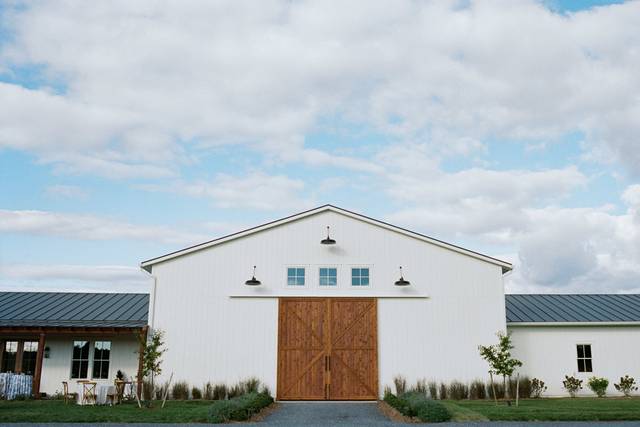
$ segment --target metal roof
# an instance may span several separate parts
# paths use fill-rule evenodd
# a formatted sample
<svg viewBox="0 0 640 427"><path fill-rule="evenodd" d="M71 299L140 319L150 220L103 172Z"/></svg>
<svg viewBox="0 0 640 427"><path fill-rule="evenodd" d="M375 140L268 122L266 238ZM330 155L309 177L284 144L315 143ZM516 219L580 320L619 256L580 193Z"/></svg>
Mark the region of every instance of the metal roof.
<svg viewBox="0 0 640 427"><path fill-rule="evenodd" d="M149 298L149 294L117 293L77 293L55 292L0 292L0 326L49 327L139 327L147 325Z"/></svg>
<svg viewBox="0 0 640 427"><path fill-rule="evenodd" d="M506 320L508 324L531 323L609 323L640 322L640 294L511 294L506 296Z"/></svg>

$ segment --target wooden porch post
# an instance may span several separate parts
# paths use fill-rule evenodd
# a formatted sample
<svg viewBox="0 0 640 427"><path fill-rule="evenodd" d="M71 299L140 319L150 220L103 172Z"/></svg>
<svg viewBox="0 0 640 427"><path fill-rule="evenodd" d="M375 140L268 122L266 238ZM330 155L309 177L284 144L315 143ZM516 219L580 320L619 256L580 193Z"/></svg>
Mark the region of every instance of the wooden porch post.
<svg viewBox="0 0 640 427"><path fill-rule="evenodd" d="M44 355L45 339L45 332L41 332L39 337L38 348L37 353L35 374L33 382L33 392L35 400L40 398L40 388L42 372L43 359Z"/></svg>
<svg viewBox="0 0 640 427"><path fill-rule="evenodd" d="M142 399L141 393L142 391L142 383L143 377L142 379L143 363L143 354L147 339L148 330L148 326L144 326L140 332L139 362L138 369L138 376L137 393L140 399Z"/></svg>

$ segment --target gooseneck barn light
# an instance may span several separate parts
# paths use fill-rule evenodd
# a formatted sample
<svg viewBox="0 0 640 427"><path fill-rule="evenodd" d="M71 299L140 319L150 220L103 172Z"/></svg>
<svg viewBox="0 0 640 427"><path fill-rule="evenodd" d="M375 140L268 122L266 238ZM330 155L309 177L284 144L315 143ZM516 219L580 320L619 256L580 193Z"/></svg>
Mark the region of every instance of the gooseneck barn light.
<svg viewBox="0 0 640 427"><path fill-rule="evenodd" d="M403 275L402 266L399 267L400 271L400 279L395 282L395 286L406 286L410 285L410 282L404 279Z"/></svg>
<svg viewBox="0 0 640 427"><path fill-rule="evenodd" d="M255 276L256 266L253 266L253 273L252 278L246 281L245 284L245 285L250 286L256 286L261 285L261 281L257 280Z"/></svg>
<svg viewBox="0 0 640 427"><path fill-rule="evenodd" d="M335 240L330 238L330 228L331 227L327 226L327 237L320 242L321 244L326 245L332 245L336 244L336 242Z"/></svg>

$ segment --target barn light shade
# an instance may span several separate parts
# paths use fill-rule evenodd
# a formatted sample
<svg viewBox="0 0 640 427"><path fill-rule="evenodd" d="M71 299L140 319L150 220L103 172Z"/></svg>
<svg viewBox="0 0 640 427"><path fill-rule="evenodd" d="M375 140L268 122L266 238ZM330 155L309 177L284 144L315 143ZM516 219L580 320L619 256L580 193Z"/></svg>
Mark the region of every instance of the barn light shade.
<svg viewBox="0 0 640 427"><path fill-rule="evenodd" d="M321 240L321 244L326 245L332 245L336 244L336 242L335 240L330 238L330 228L331 227L327 226L327 236L325 239Z"/></svg>
<svg viewBox="0 0 640 427"><path fill-rule="evenodd" d="M400 271L400 279L395 282L395 286L406 286L410 285L410 282L404 279L403 275L402 266L399 267Z"/></svg>
<svg viewBox="0 0 640 427"><path fill-rule="evenodd" d="M261 281L257 280L255 276L256 266L253 266L253 273L252 278L246 281L245 284L245 285L250 286L256 286L261 285Z"/></svg>

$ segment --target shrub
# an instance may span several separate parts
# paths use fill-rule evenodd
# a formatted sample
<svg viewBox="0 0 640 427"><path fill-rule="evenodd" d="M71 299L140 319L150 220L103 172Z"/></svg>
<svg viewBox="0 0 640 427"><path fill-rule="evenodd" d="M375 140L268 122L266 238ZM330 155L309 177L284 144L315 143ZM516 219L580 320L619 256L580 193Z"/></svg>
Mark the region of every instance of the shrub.
<svg viewBox="0 0 640 427"><path fill-rule="evenodd" d="M572 376L569 376L565 375L565 379L563 382L563 386L567 391L570 395L572 397L576 397L577 392L581 389L582 389L582 385L583 381L576 378Z"/></svg>
<svg viewBox="0 0 640 427"><path fill-rule="evenodd" d="M407 385L405 377L399 375L399 376L394 377L393 381L395 386L397 396L399 396L403 395L406 391L406 385Z"/></svg>
<svg viewBox="0 0 640 427"><path fill-rule="evenodd" d="M208 421L212 423L223 423L231 421L242 421L246 420L273 402L273 398L268 394L252 392L227 400L220 400L213 402L209 410L209 414Z"/></svg>
<svg viewBox="0 0 640 427"><path fill-rule="evenodd" d="M439 390L439 396L441 400L445 400L448 399L448 389L445 383L440 383Z"/></svg>
<svg viewBox="0 0 640 427"><path fill-rule="evenodd" d="M469 395L469 387L465 384L461 382L457 381L453 381L449 386L448 390L449 398L455 400L460 400L467 399Z"/></svg>
<svg viewBox="0 0 640 427"><path fill-rule="evenodd" d="M214 400L224 400L228 398L226 397L231 397L228 392L226 384L222 383L218 383L220 384L215 384L212 388L212 394L211 399Z"/></svg>
<svg viewBox="0 0 640 427"><path fill-rule="evenodd" d="M213 400L213 385L209 382L207 382L203 387L203 398L206 400Z"/></svg>
<svg viewBox="0 0 640 427"><path fill-rule="evenodd" d="M171 394L173 399L178 400L188 400L189 396L189 387L187 383L183 381L179 381L174 383L171 390Z"/></svg>
<svg viewBox="0 0 640 427"><path fill-rule="evenodd" d="M519 383L517 378L510 378L508 382L509 392L509 396L515 400L516 394L516 388L518 388L518 394L520 398L530 398L532 390L531 389L531 381L528 376L520 377Z"/></svg>
<svg viewBox="0 0 640 427"><path fill-rule="evenodd" d="M470 399L483 400L487 397L486 391L485 383L481 380L474 380L470 386L469 395Z"/></svg>
<svg viewBox="0 0 640 427"><path fill-rule="evenodd" d="M505 395L505 389L504 384L500 383L494 382L492 387L490 381L487 385L488 398L493 399L504 399ZM495 397L494 394L494 388L495 390Z"/></svg>
<svg viewBox="0 0 640 427"><path fill-rule="evenodd" d="M191 391L191 395L192 399L198 400L202 399L202 391L198 388L194 386Z"/></svg>
<svg viewBox="0 0 640 427"><path fill-rule="evenodd" d="M420 421L427 422L445 422L451 420L451 415L444 405L431 399L427 399L425 395L417 392L409 392L404 394L399 397L392 394L389 389L389 393L385 393L384 401L406 416L413 417L417 417Z"/></svg>
<svg viewBox="0 0 640 427"><path fill-rule="evenodd" d="M625 377L620 377L620 380L618 384L613 383L616 390L623 393L626 397L630 397L633 391L639 390L638 389L634 378L627 375L623 376Z"/></svg>
<svg viewBox="0 0 640 427"><path fill-rule="evenodd" d="M594 377L589 378L587 383L589 388L599 397L603 397L606 395L606 391L609 384L609 380L605 378L599 377Z"/></svg>
<svg viewBox="0 0 640 427"><path fill-rule="evenodd" d="M531 381L531 393L532 397L536 398L540 398L543 392L544 393L547 389L547 385L546 387L545 382L539 379L535 378L534 377Z"/></svg>
<svg viewBox="0 0 640 427"><path fill-rule="evenodd" d="M428 384L429 394L432 399L438 399L438 393L437 389L438 387L436 382L434 381L430 381Z"/></svg>

